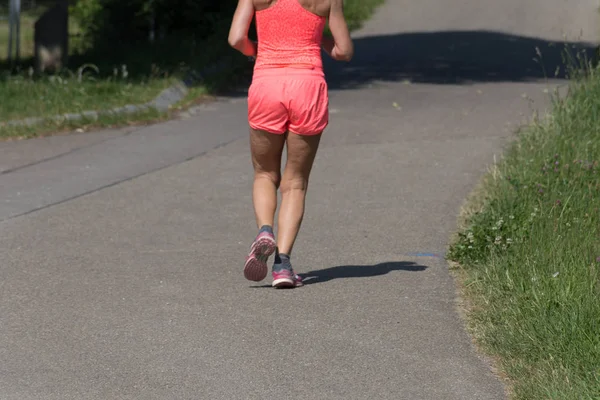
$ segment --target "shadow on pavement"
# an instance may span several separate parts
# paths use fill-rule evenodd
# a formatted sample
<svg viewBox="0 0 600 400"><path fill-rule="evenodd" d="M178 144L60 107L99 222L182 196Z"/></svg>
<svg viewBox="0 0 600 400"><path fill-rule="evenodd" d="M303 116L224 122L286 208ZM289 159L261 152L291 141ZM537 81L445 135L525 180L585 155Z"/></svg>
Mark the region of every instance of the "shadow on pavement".
<svg viewBox="0 0 600 400"><path fill-rule="evenodd" d="M405 81L413 83L466 85L477 83L544 81L542 80L566 77L567 56L573 59L578 66L582 63L576 57L596 62L598 51L596 46L586 42L550 41L543 39L489 31L436 31L432 32L416 32L355 38L355 57L350 63L335 62L326 55L322 54L329 88L333 90L352 89L367 85L374 81L392 82ZM246 97L249 81L244 87L223 94L235 97Z"/></svg>
<svg viewBox="0 0 600 400"><path fill-rule="evenodd" d="M352 265L340 266L299 274L303 279L304 284L308 285L327 282L335 279L358 278L364 278L385 275L391 272L398 271L416 272L425 271L428 267L411 262L388 262L375 265Z"/></svg>
<svg viewBox="0 0 600 400"><path fill-rule="evenodd" d="M367 37L354 39L355 47L355 58L349 63L337 63L324 56L327 79L331 89L349 89L367 84L373 81L409 81L415 83L448 84L466 84L480 82L497 82L510 81L515 82L532 81L565 77L564 56L568 52L573 58L578 54L585 54L591 60L596 49L589 43L577 42L551 42L547 40L489 31L440 31L438 32L421 32Z"/></svg>

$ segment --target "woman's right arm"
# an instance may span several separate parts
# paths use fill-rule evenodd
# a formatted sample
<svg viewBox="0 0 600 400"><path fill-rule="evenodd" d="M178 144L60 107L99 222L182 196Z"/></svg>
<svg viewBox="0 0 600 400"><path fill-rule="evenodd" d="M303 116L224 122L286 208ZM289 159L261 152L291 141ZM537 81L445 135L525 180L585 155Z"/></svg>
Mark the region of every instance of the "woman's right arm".
<svg viewBox="0 0 600 400"><path fill-rule="evenodd" d="M252 0L239 0L232 22L230 29L228 41L231 46L245 55L251 57L255 57L257 53L257 44L248 38L248 31L255 13L254 5Z"/></svg>
<svg viewBox="0 0 600 400"><path fill-rule="evenodd" d="M343 0L331 0L331 3L329 19L329 28L334 38L324 38L322 44L325 51L334 59L340 61L350 61L354 54L354 47L344 15L343 4Z"/></svg>

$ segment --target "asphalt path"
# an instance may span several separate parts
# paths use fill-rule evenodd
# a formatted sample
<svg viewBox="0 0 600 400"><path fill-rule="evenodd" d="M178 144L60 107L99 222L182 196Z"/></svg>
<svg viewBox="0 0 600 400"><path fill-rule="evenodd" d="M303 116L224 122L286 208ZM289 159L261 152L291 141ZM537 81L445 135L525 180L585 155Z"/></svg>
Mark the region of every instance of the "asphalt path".
<svg viewBox="0 0 600 400"><path fill-rule="evenodd" d="M251 200L252 174L248 146L245 97L236 94L192 110L183 118L148 127L0 143L0 399L410 399L504 399L505 390L486 359L476 353L458 312L456 289L443 256L463 201L521 124L548 109L548 92L563 84L561 73L554 77L564 45L587 50L596 39L597 4L590 0L459 0L410 2L389 0L355 36L357 56L349 65L327 65L333 116L317 158L309 192L306 218L292 260L308 284L297 290L277 290L243 280L242 263L255 232Z"/></svg>

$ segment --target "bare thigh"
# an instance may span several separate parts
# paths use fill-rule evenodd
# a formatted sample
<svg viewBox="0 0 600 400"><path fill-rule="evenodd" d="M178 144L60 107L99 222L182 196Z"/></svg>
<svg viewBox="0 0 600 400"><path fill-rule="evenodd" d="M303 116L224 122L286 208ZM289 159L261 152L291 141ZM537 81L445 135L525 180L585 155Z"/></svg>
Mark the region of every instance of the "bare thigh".
<svg viewBox="0 0 600 400"><path fill-rule="evenodd" d="M282 191L289 189L301 189L306 190L309 178L319 146L322 134L306 136L291 133L287 133L287 160L282 182Z"/></svg>
<svg viewBox="0 0 600 400"><path fill-rule="evenodd" d="M278 187L280 181L281 167L281 160L286 138L285 135L274 134L259 130L251 129L250 136L250 143L253 167L256 174L263 174L269 176Z"/></svg>

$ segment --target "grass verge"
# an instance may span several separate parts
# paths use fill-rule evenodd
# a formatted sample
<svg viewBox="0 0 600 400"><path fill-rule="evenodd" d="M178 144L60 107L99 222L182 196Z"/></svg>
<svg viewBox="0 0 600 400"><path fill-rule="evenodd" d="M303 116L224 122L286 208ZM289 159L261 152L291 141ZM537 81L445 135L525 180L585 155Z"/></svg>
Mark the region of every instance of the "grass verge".
<svg viewBox="0 0 600 400"><path fill-rule="evenodd" d="M30 126L0 126L0 140L15 139L19 140L53 135L64 134L75 131L82 132L102 128L114 128L128 126L144 125L164 121L170 118L170 113L166 112L161 112L153 108L149 108L144 110L125 115L104 113L95 118L89 118L85 117L80 120L75 121L71 120L47 120L42 123Z"/></svg>
<svg viewBox="0 0 600 400"><path fill-rule="evenodd" d="M151 43L147 41L137 42L104 43L92 48L84 48L78 37L79 30L75 20L70 19L71 44L69 66L55 75L33 74L33 38L35 21L47 9L50 2L39 0L37 7L23 11L21 18L21 59L19 63L7 63L6 58L8 42L8 21L0 19L0 108L0 138L27 138L78 129L88 130L94 128L148 123L170 117L174 113L149 110L123 115L105 114L96 119L85 118L75 121L58 121L49 119L33 126L16 126L2 123L34 117L55 117L59 115L80 113L86 111L104 111L127 105L142 104L152 100L163 90L179 79L186 78L191 71L205 71L206 67L218 64L216 70L203 76L193 83L186 98L174 107L178 109L197 103L201 97L236 83L235 77L238 73L242 78L247 62L244 57L236 57L226 43L226 33L218 32L204 40L196 40L191 37L170 37ZM8 12L0 8L0 15Z"/></svg>
<svg viewBox="0 0 600 400"><path fill-rule="evenodd" d="M150 101L155 98L158 93L173 84L175 79L151 79L147 81L133 82L121 77L121 70L114 78L97 79L91 74L83 76L80 80L76 75L56 76L46 76L34 79L19 75L12 75L0 80L0 101L3 105L0 109L0 121L20 120L33 115L37 117L51 117L68 113L77 113L90 110L106 110L130 104L142 104Z"/></svg>
<svg viewBox="0 0 600 400"><path fill-rule="evenodd" d="M469 305L467 313L471 332L484 351L498 360L503 373L510 381L514 399L600 399L600 123L600 70L596 69L583 78L576 78L571 82L569 95L561 98L555 96L553 110L549 118L537 121L522 131L503 159L487 176L465 211L465 224L450 247L449 259L455 262L464 295Z"/></svg>

